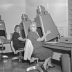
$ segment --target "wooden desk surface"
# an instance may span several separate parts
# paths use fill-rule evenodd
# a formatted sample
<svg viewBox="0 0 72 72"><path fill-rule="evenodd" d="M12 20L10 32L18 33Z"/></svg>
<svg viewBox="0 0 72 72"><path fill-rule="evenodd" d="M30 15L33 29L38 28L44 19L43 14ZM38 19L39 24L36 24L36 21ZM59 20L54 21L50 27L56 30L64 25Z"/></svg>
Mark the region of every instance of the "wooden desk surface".
<svg viewBox="0 0 72 72"><path fill-rule="evenodd" d="M72 47L72 43L57 43L59 42L53 43L47 43L49 42L46 43L42 46L47 47L48 47L52 49L59 49L63 50L70 51Z"/></svg>
<svg viewBox="0 0 72 72"><path fill-rule="evenodd" d="M5 44L10 44L10 40L5 40L1 42L0 41L0 45Z"/></svg>

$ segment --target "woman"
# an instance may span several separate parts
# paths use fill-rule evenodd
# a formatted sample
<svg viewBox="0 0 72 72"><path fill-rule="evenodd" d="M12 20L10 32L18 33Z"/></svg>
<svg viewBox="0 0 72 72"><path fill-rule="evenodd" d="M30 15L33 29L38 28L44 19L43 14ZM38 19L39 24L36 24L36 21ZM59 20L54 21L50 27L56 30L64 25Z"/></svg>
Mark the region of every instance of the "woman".
<svg viewBox="0 0 72 72"><path fill-rule="evenodd" d="M27 39L23 39L21 36L20 30L20 26L18 25L16 25L14 29L14 32L12 36L13 46L15 49L16 50L21 49L19 48L24 48L25 44L25 40Z"/></svg>
<svg viewBox="0 0 72 72"><path fill-rule="evenodd" d="M43 37L39 37L39 36L36 30L37 29L36 24L34 21L30 26L30 32L28 34L28 39L30 39L34 48L33 54L41 60L45 60L45 61L43 65L46 70L46 66L49 65L47 66L52 66L51 62L51 58L53 54L52 50L48 49L43 47L44 42L41 41L45 41L44 40L49 33L50 33L52 32L48 31L47 32Z"/></svg>

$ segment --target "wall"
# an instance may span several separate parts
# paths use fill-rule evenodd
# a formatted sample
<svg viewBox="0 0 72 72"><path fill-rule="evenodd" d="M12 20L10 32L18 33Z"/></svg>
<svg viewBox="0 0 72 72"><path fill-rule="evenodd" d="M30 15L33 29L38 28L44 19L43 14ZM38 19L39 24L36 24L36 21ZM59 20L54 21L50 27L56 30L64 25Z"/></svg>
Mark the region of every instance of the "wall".
<svg viewBox="0 0 72 72"><path fill-rule="evenodd" d="M21 19L20 16L21 18L21 14L26 12L30 18L30 19L34 20L32 19L35 18L36 14L36 9L38 5L42 5L45 6L46 10L50 13L55 23L56 24L61 35L66 36L68 36L68 11L67 7L68 9L68 4L67 0L0 0L0 13L2 16L2 18L5 22L7 32L8 36L11 32L13 32L14 27L15 25L20 23Z"/></svg>
<svg viewBox="0 0 72 72"><path fill-rule="evenodd" d="M68 25L69 23L68 29L68 33L71 38L72 36L72 0L68 0Z"/></svg>
<svg viewBox="0 0 72 72"><path fill-rule="evenodd" d="M8 35L12 32L13 32L14 27L15 25L20 23L21 21L21 14L25 12L25 0L0 0L0 13L2 16L2 20L4 20L5 21L6 29Z"/></svg>
<svg viewBox="0 0 72 72"><path fill-rule="evenodd" d="M35 19L36 13L36 9L38 5L42 5L45 6L46 10L50 13L55 23L58 28L59 32L60 32L61 36L63 36L67 37L68 35L68 0L26 0L26 12L31 19L33 20L34 17Z"/></svg>

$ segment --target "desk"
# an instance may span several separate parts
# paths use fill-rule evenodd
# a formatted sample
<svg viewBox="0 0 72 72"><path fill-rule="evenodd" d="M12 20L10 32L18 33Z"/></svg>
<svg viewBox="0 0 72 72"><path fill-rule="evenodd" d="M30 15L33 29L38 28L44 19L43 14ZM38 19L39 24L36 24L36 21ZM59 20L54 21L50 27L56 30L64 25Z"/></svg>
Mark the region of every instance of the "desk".
<svg viewBox="0 0 72 72"><path fill-rule="evenodd" d="M4 40L4 42L3 40L1 44L0 42L0 47L5 47L5 50L1 51L0 52L1 53L5 53L12 52L10 44L10 40Z"/></svg>
<svg viewBox="0 0 72 72"><path fill-rule="evenodd" d="M67 51L71 51L72 45L72 43L59 43L55 42L57 43L46 43L42 46L47 47L54 49L59 49Z"/></svg>
<svg viewBox="0 0 72 72"><path fill-rule="evenodd" d="M70 51L71 52L71 56L70 60L71 66L70 65L71 71L72 72L72 67L71 69L72 65L72 43L66 43L58 42L56 43L45 43L43 46L47 48L54 49L62 50L66 51ZM65 69L67 69L66 67Z"/></svg>

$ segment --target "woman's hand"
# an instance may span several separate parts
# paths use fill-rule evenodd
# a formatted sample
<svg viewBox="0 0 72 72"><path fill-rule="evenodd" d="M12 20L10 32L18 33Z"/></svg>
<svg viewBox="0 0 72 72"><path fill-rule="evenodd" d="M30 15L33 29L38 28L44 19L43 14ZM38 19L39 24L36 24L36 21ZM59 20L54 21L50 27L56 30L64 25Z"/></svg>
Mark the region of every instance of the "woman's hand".
<svg viewBox="0 0 72 72"><path fill-rule="evenodd" d="M51 33L51 31L49 29L45 35L43 35L43 37L37 39L37 41L43 41L46 37L47 35Z"/></svg>
<svg viewBox="0 0 72 72"><path fill-rule="evenodd" d="M27 38L23 39L22 37L17 38L21 41L25 41L26 39Z"/></svg>
<svg viewBox="0 0 72 72"><path fill-rule="evenodd" d="M51 33L51 31L49 29L46 34L47 35Z"/></svg>

